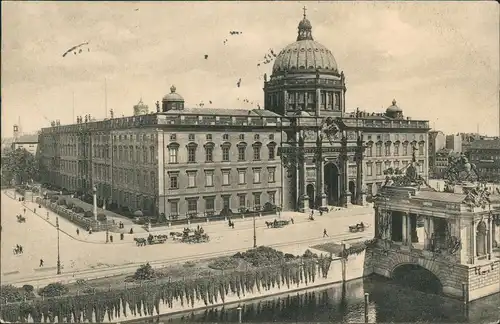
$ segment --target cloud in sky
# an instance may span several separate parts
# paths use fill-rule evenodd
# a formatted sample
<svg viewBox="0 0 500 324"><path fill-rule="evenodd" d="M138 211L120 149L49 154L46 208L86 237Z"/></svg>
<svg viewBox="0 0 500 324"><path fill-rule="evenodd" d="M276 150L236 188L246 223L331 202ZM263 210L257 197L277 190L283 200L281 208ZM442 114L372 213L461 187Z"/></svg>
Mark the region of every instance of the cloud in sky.
<svg viewBox="0 0 500 324"><path fill-rule="evenodd" d="M446 132L475 131L478 124L482 132L497 134L499 119L499 9L495 2L268 2L247 3L243 2L156 2L124 3L102 2L2 2L2 136L12 135L12 125L21 117L23 130L32 131L48 125L50 120L60 119L62 123L71 123L73 94L75 98L75 116L89 113L98 118L104 118L104 80L107 80L108 108L113 108L117 116L131 114L133 105L141 98L154 110L154 102L169 92L170 85L175 84L179 93L185 97L187 106L193 106L202 101L207 105L210 99L217 108L253 108L237 98L263 103L263 73L271 74L272 64L256 67L270 47L276 52L295 40L298 23L302 17L301 7L307 5L307 14L313 26L313 37L332 51L347 80L346 104L349 111L357 107L369 111L382 111L395 97L407 116L430 120L431 125ZM89 40L91 52L61 57L68 47ZM229 36L229 30L243 31L243 35ZM242 88L235 87L238 78L242 78Z"/></svg>

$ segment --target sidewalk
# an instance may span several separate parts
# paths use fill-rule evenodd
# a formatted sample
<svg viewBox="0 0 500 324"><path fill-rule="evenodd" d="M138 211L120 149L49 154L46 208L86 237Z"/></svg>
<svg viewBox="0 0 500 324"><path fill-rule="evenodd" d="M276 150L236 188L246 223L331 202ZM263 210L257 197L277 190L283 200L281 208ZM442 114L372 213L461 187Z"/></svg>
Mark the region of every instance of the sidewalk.
<svg viewBox="0 0 500 324"><path fill-rule="evenodd" d="M19 204L27 209L27 213L24 215L29 222L29 217L37 217L56 228L56 219L58 216L59 222L59 229L61 233L70 237L75 240L86 243L102 244L106 244L106 232L94 232L90 234L85 230L61 216L43 207L40 209L37 203L29 201L19 202ZM113 243L107 243L110 244L131 244L135 235L126 234L123 241L120 240L119 234L114 233L110 233L113 237ZM7 197L17 201L11 193L7 191L4 191ZM79 235L75 232L79 228Z"/></svg>

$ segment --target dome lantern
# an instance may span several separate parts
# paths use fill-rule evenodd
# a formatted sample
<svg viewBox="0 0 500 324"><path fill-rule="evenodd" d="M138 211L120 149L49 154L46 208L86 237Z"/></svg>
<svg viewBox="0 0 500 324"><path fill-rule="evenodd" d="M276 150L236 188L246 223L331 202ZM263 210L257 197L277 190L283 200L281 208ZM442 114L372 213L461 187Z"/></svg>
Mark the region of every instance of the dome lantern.
<svg viewBox="0 0 500 324"><path fill-rule="evenodd" d="M173 84L170 88L170 93L169 93L163 97L162 102L162 111L165 112L171 110L183 110L184 108L184 99L180 94L176 93L176 88Z"/></svg>
<svg viewBox="0 0 500 324"><path fill-rule="evenodd" d="M304 5L303 11L304 9L303 19L299 22L298 29L298 34L297 41L306 40L313 40L312 33L312 26L310 22L306 17L306 8Z"/></svg>

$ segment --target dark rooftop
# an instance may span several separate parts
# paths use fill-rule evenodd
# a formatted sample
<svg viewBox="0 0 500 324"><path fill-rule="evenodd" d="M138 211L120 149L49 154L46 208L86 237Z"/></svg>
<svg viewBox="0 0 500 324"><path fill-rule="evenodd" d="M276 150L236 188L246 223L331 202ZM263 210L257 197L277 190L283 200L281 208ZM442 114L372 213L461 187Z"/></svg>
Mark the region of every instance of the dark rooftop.
<svg viewBox="0 0 500 324"><path fill-rule="evenodd" d="M450 193L445 192L423 191L418 191L417 194L411 199L425 200L429 200L442 202L457 203L461 203L465 199L467 195L466 194Z"/></svg>
<svg viewBox="0 0 500 324"><path fill-rule="evenodd" d="M476 140L471 144L470 148L473 149L495 149L500 150L500 138L495 138L497 139L486 139Z"/></svg>

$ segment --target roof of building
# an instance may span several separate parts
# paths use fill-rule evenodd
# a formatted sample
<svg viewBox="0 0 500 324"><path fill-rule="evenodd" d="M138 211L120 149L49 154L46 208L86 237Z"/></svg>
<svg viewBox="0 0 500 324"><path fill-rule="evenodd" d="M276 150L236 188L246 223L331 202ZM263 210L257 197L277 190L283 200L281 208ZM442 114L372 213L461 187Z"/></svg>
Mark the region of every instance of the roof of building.
<svg viewBox="0 0 500 324"><path fill-rule="evenodd" d="M500 150L500 138L495 138L497 139L486 139L476 140L471 144L470 148L473 149L495 149Z"/></svg>
<svg viewBox="0 0 500 324"><path fill-rule="evenodd" d="M13 143L38 143L38 134L27 134L19 136L17 139L14 139Z"/></svg>
<svg viewBox="0 0 500 324"><path fill-rule="evenodd" d="M459 203L463 202L466 197L466 194L450 193L445 192L427 191L418 191L417 194L411 199L425 200L429 200L442 202L455 203Z"/></svg>
<svg viewBox="0 0 500 324"><path fill-rule="evenodd" d="M176 88L173 84L170 89L171 92L164 96L162 100L163 101L170 101L177 102L184 101L184 99L180 94L176 93Z"/></svg>
<svg viewBox="0 0 500 324"><path fill-rule="evenodd" d="M397 107L397 103L395 99L393 99L392 103L393 104L386 109L386 113L402 112L403 111L398 105Z"/></svg>
<svg viewBox="0 0 500 324"><path fill-rule="evenodd" d="M200 108L186 108L182 111L176 110L170 110L163 113L163 114L184 115L208 115L239 116L251 116L274 117L282 117L282 116L273 112L267 110L259 109L248 110L246 109L238 109L216 108Z"/></svg>
<svg viewBox="0 0 500 324"><path fill-rule="evenodd" d="M337 63L331 51L323 45L313 40L312 33L311 34L312 27L311 23L305 16L298 26L299 34L296 42L290 44L280 51L275 60L273 67L273 72L287 71L291 73L298 70L300 71L309 70L316 72L318 70L322 72L333 72L338 73L338 68Z"/></svg>

